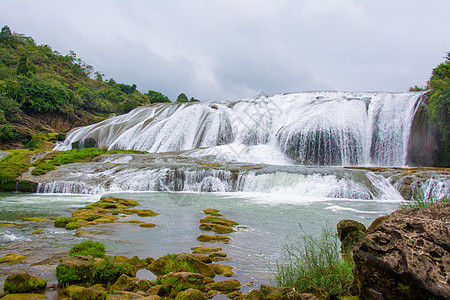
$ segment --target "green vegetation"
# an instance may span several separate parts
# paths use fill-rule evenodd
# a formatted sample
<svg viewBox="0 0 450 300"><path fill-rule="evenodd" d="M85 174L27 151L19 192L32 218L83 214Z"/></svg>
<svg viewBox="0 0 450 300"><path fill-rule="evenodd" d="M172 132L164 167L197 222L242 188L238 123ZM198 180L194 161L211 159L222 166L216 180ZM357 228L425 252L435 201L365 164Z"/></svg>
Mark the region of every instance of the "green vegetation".
<svg viewBox="0 0 450 300"><path fill-rule="evenodd" d="M98 257L102 258L105 257L105 247L103 243L99 242L95 242L91 240L87 240L77 244L73 245L69 252L70 255L81 255L85 256L89 255L94 257Z"/></svg>
<svg viewBox="0 0 450 300"><path fill-rule="evenodd" d="M450 52L448 52L444 62L432 70L432 75L427 83L427 89L431 91L427 94L428 110L428 116L430 121L438 126L440 132L443 145L440 152L440 162L442 166L450 166Z"/></svg>
<svg viewBox="0 0 450 300"><path fill-rule="evenodd" d="M167 274L171 272L194 272L193 268L190 265L187 261L184 261L176 260L177 256L177 254L168 254L165 256L167 259L164 271Z"/></svg>
<svg viewBox="0 0 450 300"><path fill-rule="evenodd" d="M339 243L337 238L331 228L324 227L320 238L316 239L309 235L302 236L302 241L292 242L288 242L285 246L286 263L277 263L277 270L275 276L276 284L281 287L286 286L295 287L297 291L303 291L312 286L319 289L323 289L331 295L346 295L353 278L352 270L353 262L342 259L339 253Z"/></svg>
<svg viewBox="0 0 450 300"><path fill-rule="evenodd" d="M419 208L423 207L427 207L443 203L448 203L450 202L450 198L449 196L445 196L441 198L436 197L430 193L427 196L424 191L417 189L416 189L413 194L413 199L409 201L404 202L401 206L402 209Z"/></svg>
<svg viewBox="0 0 450 300"><path fill-rule="evenodd" d="M80 119L87 116L107 117L110 113L119 114L125 113L140 105L163 102L170 102L168 97L158 92L150 90L146 93L138 92L136 84L116 83L115 79L103 80L104 74L97 71L77 56L73 50L66 55L62 55L47 45L37 45L32 38L21 34L13 33L8 26L3 26L0 35L0 143L7 144L14 142L19 142L25 145L31 140L31 133L22 131L25 129L17 124L25 125L22 121L25 114L31 116L49 113L71 119Z"/></svg>

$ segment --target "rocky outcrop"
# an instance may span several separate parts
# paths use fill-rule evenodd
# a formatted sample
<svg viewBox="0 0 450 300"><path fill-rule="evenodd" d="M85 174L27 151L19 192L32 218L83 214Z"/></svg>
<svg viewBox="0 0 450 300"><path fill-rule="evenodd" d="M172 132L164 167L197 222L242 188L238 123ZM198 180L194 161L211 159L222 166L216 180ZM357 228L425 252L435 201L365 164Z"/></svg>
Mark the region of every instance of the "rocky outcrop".
<svg viewBox="0 0 450 300"><path fill-rule="evenodd" d="M380 222L378 226L370 226L368 232L354 250L353 255L355 263L354 273L355 277L354 287L358 295L364 299L450 299L450 202L425 208L398 210Z"/></svg>

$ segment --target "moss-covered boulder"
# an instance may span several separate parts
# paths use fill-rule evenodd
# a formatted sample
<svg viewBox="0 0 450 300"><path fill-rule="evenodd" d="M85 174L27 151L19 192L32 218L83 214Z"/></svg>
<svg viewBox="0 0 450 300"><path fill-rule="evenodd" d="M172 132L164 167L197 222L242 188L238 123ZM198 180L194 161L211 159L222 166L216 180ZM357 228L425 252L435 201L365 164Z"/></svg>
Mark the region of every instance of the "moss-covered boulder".
<svg viewBox="0 0 450 300"><path fill-rule="evenodd" d="M236 274L232 271L234 267L230 266L221 264L214 263L210 263L212 264L208 264L214 271L216 274L217 275L221 275L227 277L231 277L235 275Z"/></svg>
<svg viewBox="0 0 450 300"><path fill-rule="evenodd" d="M167 274L171 272L188 272L197 273L201 274L206 277L214 277L215 273L213 269L209 266L203 262L192 255L184 254L169 254L164 256L163 256L158 259L150 264L147 269L154 273L155 275L160 276Z"/></svg>
<svg viewBox="0 0 450 300"><path fill-rule="evenodd" d="M146 228L152 228L156 226L156 224L152 223L143 223L139 224L139 227Z"/></svg>
<svg viewBox="0 0 450 300"><path fill-rule="evenodd" d="M256 289L253 290L252 290L246 295L245 295L244 299L247 300L262 300L262 294L260 290Z"/></svg>
<svg viewBox="0 0 450 300"><path fill-rule="evenodd" d="M290 287L284 287L278 288L269 286L262 284L260 288L261 293L262 295L262 299L282 300L289 299L309 299L313 300L317 299L321 299L314 296L310 294L309 293L307 297L303 297L302 294L297 293L294 288Z"/></svg>
<svg viewBox="0 0 450 300"><path fill-rule="evenodd" d="M206 214L214 216L223 216L220 213L220 211L216 209L210 208L203 210L203 213Z"/></svg>
<svg viewBox="0 0 450 300"><path fill-rule="evenodd" d="M136 285L136 283L135 278L122 274L119 278L111 287L111 291L131 291L135 289Z"/></svg>
<svg viewBox="0 0 450 300"><path fill-rule="evenodd" d="M4 255L6 256L0 257L0 264L7 263L11 264L16 263L21 263L25 261L26 257L22 255L12 253L8 254Z"/></svg>
<svg viewBox="0 0 450 300"><path fill-rule="evenodd" d="M188 289L186 290L181 292L176 295L175 300L206 300L206 298L204 294L199 290L195 289Z"/></svg>
<svg viewBox="0 0 450 300"><path fill-rule="evenodd" d="M12 274L7 277L4 283L4 291L9 294L20 293L26 293L38 291L45 289L47 284L45 280L41 278L24 272Z"/></svg>
<svg viewBox="0 0 450 300"><path fill-rule="evenodd" d="M199 229L206 231L213 231L220 234L227 233L231 233L236 231L230 226L218 224L210 223L203 223L199 225Z"/></svg>
<svg viewBox="0 0 450 300"><path fill-rule="evenodd" d="M81 291L85 289L86 287L78 285L69 285L63 292L71 298L72 298L75 293Z"/></svg>
<svg viewBox="0 0 450 300"><path fill-rule="evenodd" d="M238 290L241 288L241 283L236 279L232 279L230 280L220 281L218 282L209 284L205 286L206 290L215 290L221 292L228 292Z"/></svg>
<svg viewBox="0 0 450 300"><path fill-rule="evenodd" d="M231 220L220 217L214 216L208 216L200 220L200 223L210 223L228 226L236 226L240 224L236 222Z"/></svg>
<svg viewBox="0 0 450 300"><path fill-rule="evenodd" d="M192 253L200 253L198 254L204 253L208 253L217 252L222 250L222 248L213 248L198 246L200 247L192 247L191 249Z"/></svg>
<svg viewBox="0 0 450 300"><path fill-rule="evenodd" d="M157 280L159 284L163 286L167 294L166 296L171 299L175 298L178 293L185 290L190 289L194 289L204 291L205 287L204 276L200 274L196 273L186 272L173 272L168 274L167 274Z"/></svg>
<svg viewBox="0 0 450 300"><path fill-rule="evenodd" d="M209 243L221 242L228 243L230 239L229 237L222 235L211 235L203 234L198 237L197 238L198 241L203 242L211 242Z"/></svg>
<svg viewBox="0 0 450 300"><path fill-rule="evenodd" d="M58 227L65 228L67 224L76 220L75 218L69 217L58 217L54 222L54 227Z"/></svg>
<svg viewBox="0 0 450 300"><path fill-rule="evenodd" d="M362 224L356 221L352 220L341 220L337 225L338 236L341 242L341 252L343 257L347 259L352 259L352 251L355 246L362 238L366 232L366 227Z"/></svg>
<svg viewBox="0 0 450 300"><path fill-rule="evenodd" d="M21 293L20 293L16 294L9 294L1 298L0 299L3 300L35 300L48 299L48 297L42 294Z"/></svg>
<svg viewBox="0 0 450 300"><path fill-rule="evenodd" d="M75 283L79 283L88 281L92 278L94 270L92 262L94 258L91 256L86 256L76 255L74 256L67 256L62 258L60 264L56 268L56 277L58 280L59 284L65 285L69 285Z"/></svg>
<svg viewBox="0 0 450 300"><path fill-rule="evenodd" d="M108 295L108 294L106 290L102 285L98 284L88 288L78 291L73 294L71 299L74 300L103 300L107 299Z"/></svg>

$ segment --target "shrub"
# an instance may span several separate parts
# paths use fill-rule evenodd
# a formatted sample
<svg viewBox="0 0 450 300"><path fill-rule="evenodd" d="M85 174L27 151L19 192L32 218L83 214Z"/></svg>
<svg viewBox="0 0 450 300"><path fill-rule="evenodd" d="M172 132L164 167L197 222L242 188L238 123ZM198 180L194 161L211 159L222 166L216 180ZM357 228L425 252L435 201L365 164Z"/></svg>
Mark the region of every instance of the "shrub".
<svg viewBox="0 0 450 300"><path fill-rule="evenodd" d="M75 268L74 268L61 267L56 269L56 273L55 276L59 284L63 286L67 286L72 283L80 280L83 279L79 277L78 272Z"/></svg>
<svg viewBox="0 0 450 300"><path fill-rule="evenodd" d="M311 286L325 290L332 295L343 295L348 293L348 289L353 279L352 268L354 263L341 258L339 252L339 243L337 237L329 227L322 227L322 233L320 237L316 239L309 235L303 235L300 242L295 242L291 241L286 244L284 249L284 253L287 259L285 263L277 263L277 268L275 276L276 284L281 287L287 286L296 288L299 291L305 290Z"/></svg>
<svg viewBox="0 0 450 300"><path fill-rule="evenodd" d="M91 240L87 240L83 242L78 244L73 245L69 252L70 255L84 255L82 256L90 255L94 257L105 257L105 247L103 243L99 242L95 242Z"/></svg>

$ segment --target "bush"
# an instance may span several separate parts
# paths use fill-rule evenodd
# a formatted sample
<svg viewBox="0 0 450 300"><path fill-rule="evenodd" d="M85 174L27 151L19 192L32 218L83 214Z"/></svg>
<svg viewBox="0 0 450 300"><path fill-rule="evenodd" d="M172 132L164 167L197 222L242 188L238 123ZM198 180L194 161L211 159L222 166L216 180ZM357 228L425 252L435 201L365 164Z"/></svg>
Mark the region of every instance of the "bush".
<svg viewBox="0 0 450 300"><path fill-rule="evenodd" d="M293 287L300 292L311 286L325 290L332 295L343 295L348 293L348 289L353 279L352 269L353 262L342 259L339 252L339 243L337 237L329 227L323 227L321 237L316 239L309 235L305 235L301 237L302 242L289 242L285 245L284 252L286 259L286 263L277 263L277 269L275 277L276 284L281 287Z"/></svg>
<svg viewBox="0 0 450 300"><path fill-rule="evenodd" d="M69 252L70 255L81 255L85 256L90 255L94 257L105 257L105 247L103 243L99 242L95 242L91 240L87 240L83 242L78 244L73 245Z"/></svg>

